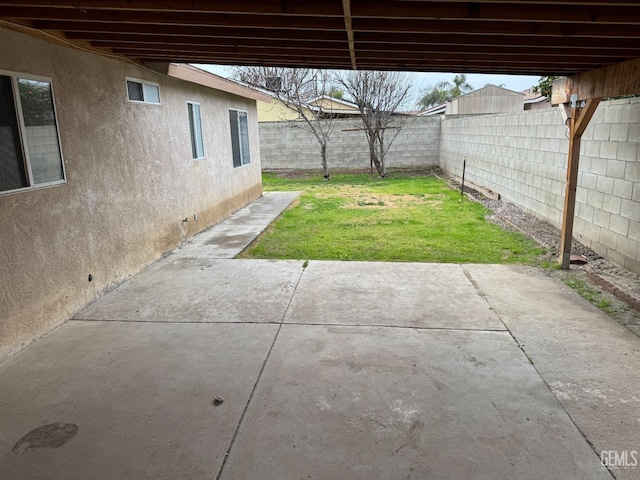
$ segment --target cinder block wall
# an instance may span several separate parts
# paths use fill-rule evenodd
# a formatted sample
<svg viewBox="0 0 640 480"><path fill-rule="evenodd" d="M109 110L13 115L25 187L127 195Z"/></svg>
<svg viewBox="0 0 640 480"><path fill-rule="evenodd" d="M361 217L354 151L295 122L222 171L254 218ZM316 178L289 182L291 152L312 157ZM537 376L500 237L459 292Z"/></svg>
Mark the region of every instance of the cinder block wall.
<svg viewBox="0 0 640 480"><path fill-rule="evenodd" d="M261 122L259 126L262 169L321 169L320 146L313 134L286 122ZM388 167L412 167L437 166L439 161L440 117L415 117L403 119L404 125L392 145L386 157ZM328 146L328 160L329 168L350 169L367 168L370 162L365 133L358 129L362 126L360 118L333 120L332 140ZM392 128L386 135L388 139L395 134Z"/></svg>
<svg viewBox="0 0 640 480"><path fill-rule="evenodd" d="M504 199L560 227L562 218L568 149L568 133L558 108L518 113L460 118L447 118L442 121L440 144L440 167L447 172L461 176L463 160L467 161L466 176L470 181L499 193ZM583 137L578 182L574 236L598 253L634 272L640 273L640 98L601 102Z"/></svg>

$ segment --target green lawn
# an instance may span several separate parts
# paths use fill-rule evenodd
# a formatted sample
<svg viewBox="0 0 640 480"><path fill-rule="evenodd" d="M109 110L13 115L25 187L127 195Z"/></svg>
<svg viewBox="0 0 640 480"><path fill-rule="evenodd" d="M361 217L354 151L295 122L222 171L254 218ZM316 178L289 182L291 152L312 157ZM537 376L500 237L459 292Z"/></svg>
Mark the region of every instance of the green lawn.
<svg viewBox="0 0 640 480"><path fill-rule="evenodd" d="M332 175L331 181L325 181L320 175L288 179L272 173L264 173L263 177L264 191L300 190L304 192L294 204L276 221L240 256L245 258L346 260L377 261L539 264L539 258L543 252L535 243L519 234L507 232L485 220L486 209L449 188L445 182L433 176L412 176L396 173L384 180L370 179L369 175Z"/></svg>

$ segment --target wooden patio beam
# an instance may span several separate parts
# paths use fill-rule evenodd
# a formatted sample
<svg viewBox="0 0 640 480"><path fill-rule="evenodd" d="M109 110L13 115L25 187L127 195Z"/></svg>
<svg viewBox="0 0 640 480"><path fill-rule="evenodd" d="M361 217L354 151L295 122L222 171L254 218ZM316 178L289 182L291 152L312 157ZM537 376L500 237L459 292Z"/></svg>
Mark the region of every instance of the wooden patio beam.
<svg viewBox="0 0 640 480"><path fill-rule="evenodd" d="M636 23L640 20L636 2L580 2L580 9L566 2L556 8L550 8L547 1L543 3L516 1L498 2L494 1L476 2L445 2L441 0L392 2L385 0L350 0L350 10L353 17L373 18L418 19L432 20L436 19L492 21L510 21L569 23L611 23L615 24ZM24 0L19 2L8 2L0 1L0 5L33 10L34 8L64 11L74 10L90 12L127 11L182 13L219 13L239 15L288 15L322 17L343 17L344 11L339 1L252 0L240 2L215 1L173 0L152 1L148 0L87 0L83 1L67 0Z"/></svg>
<svg viewBox="0 0 640 480"><path fill-rule="evenodd" d="M216 51L223 47L230 48L238 47L256 49L260 51L273 50L298 50L318 52L333 50L344 51L349 44L345 41L324 41L306 40L293 43L283 43L281 39L245 39L206 37L172 37L169 46L166 37L147 35L108 34L102 33L93 35L92 45L104 48L144 48L149 45L161 45L165 48L192 46L206 46ZM460 45L443 45L439 46L398 44L393 46L383 43L357 43L357 52L376 52L384 55L391 52L411 53L415 56L426 55L437 57L453 54L460 55L488 55L496 59L515 57L537 60L542 56L549 58L566 57L590 59L595 63L604 63L615 58L592 50L552 49L541 48L529 49L507 46L502 51L496 52L495 48L479 45L464 46ZM627 49L615 51L616 57L622 60L640 55L640 50ZM85 36L71 33L66 37L70 39L84 38Z"/></svg>
<svg viewBox="0 0 640 480"><path fill-rule="evenodd" d="M568 270L570 265L571 247L573 235L573 226L575 215L575 206L580 154L581 138L601 99L597 98L587 100L585 107L575 107L571 109L570 130L570 139L567 172L567 181L565 191L560 250L559 261L563 270Z"/></svg>
<svg viewBox="0 0 640 480"><path fill-rule="evenodd" d="M221 28L240 28L345 30L347 18L351 19L352 32L403 32L410 33L437 32L445 34L486 35L512 35L564 37L581 36L592 38L629 38L636 39L640 37L636 23L625 23L621 24L592 22L584 23L530 22L524 16L520 22L513 19L501 21L493 19L438 19L367 17L346 16L342 18L333 16L319 17L307 16L211 13L205 12L180 12L125 10L84 10L64 8L36 8L3 6L0 1L0 18L11 18L38 21L92 22L97 23L129 23L139 25L166 25L215 26ZM342 0L346 2L350 7L350 0Z"/></svg>
<svg viewBox="0 0 640 480"><path fill-rule="evenodd" d="M263 57L268 58L284 56L307 58L311 55L318 55L327 60L344 57L347 52L345 48L334 48L284 47L273 45L252 46L238 45L212 45L166 44L96 42L94 46L102 48L109 48L116 52L128 55L142 54L144 52L157 52L169 55L180 52L198 52L215 56L225 57L231 55L242 57L256 58ZM397 51L381 51L357 49L356 56L363 61L378 60L409 61L434 63L451 61L454 54L456 61L462 66L469 63L493 65L497 57L490 53L455 53L443 52L435 50L427 51L418 50L414 51L401 50ZM536 66L540 69L546 67L581 67L590 66L597 67L609 58L607 57L580 58L569 62L563 58L547 57L546 61L541 61L539 55L511 55L503 54L498 57L501 64L508 65L523 65Z"/></svg>
<svg viewBox="0 0 640 480"><path fill-rule="evenodd" d="M312 42L317 40L347 44L347 40L341 32L325 32L332 36L316 39L315 35L322 33L315 30L307 32L296 30L280 30L276 32L259 29L239 29L236 34L234 29L216 31L202 27L187 29L181 26L177 34L167 32L168 28L163 28L161 35L154 39L154 30L147 27L141 31L130 27L112 32L92 31L88 28L77 30L79 24L74 24L75 30L67 30L67 38L91 41L95 40L110 41L166 41L165 35L171 35L171 41L183 41L191 39L205 38L230 41L238 39L276 41L281 44L288 39L304 42ZM532 51L565 52L572 55L588 55L594 52L593 43L588 38L580 37L564 38L561 43L552 37L529 37L521 36L513 37L506 46L504 36L481 35L473 39L473 47L496 47L507 48L516 51ZM356 44L359 48L368 48L378 49L383 45L392 48L404 46L413 50L422 46L440 46L455 47L463 50L469 46L469 37L460 35L436 34L423 33L419 34L406 34L396 32L385 35L383 41L377 33L359 32ZM637 51L640 57L640 41L635 44L627 39L600 39L597 51L610 50L614 53L619 52L623 56Z"/></svg>
<svg viewBox="0 0 640 480"><path fill-rule="evenodd" d="M357 63L355 51L354 36L352 25L352 21L350 0L342 0L343 14L345 29L348 42L350 58L351 60L351 66L353 70L357 70Z"/></svg>
<svg viewBox="0 0 640 480"><path fill-rule="evenodd" d="M615 97L640 93L640 58L630 60L589 71L554 81L551 99L553 105L571 102L571 95L577 95L577 101L581 101L596 98Z"/></svg>
<svg viewBox="0 0 640 480"><path fill-rule="evenodd" d="M626 38L635 39L640 38L640 33L636 24L617 25L613 24L574 24L519 22L507 21L503 22L463 20L436 20L363 18L353 17L353 28L356 33L356 41L358 32L389 32L422 33L426 32L448 34L473 35L495 35L518 36L518 35L540 37L569 37L576 36L594 39L599 38Z"/></svg>
<svg viewBox="0 0 640 480"><path fill-rule="evenodd" d="M56 21L36 21L33 25L36 29L44 30L61 31L67 33L75 32L104 33L116 33L132 35L158 35L167 37L167 43L171 43L171 36L187 36L217 38L236 38L241 40L247 38L266 38L290 40L341 41L346 41L344 30L308 30L284 29L280 30L249 28L219 28L212 26L166 25L152 25L144 24L138 25L123 23L64 22Z"/></svg>
<svg viewBox="0 0 640 480"><path fill-rule="evenodd" d="M573 228L581 138L591 118L602 98L620 96L640 93L640 60L639 58L581 73L554 81L551 98L551 104L572 104L570 126L570 140L563 216L561 238L561 247L559 260L562 269L568 269L570 264L571 247ZM583 108L578 105L583 102L587 102Z"/></svg>

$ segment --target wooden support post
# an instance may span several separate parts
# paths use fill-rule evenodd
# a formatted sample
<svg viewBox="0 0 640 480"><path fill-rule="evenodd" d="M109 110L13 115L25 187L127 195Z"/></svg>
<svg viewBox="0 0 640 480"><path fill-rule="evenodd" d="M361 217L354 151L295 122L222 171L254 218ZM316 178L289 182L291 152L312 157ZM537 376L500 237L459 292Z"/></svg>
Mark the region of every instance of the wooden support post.
<svg viewBox="0 0 640 480"><path fill-rule="evenodd" d="M584 107L571 108L570 131L570 139L567 172L567 180L565 194L560 249L559 261L563 270L569 270L571 251L576 193L580 154L581 138L601 99L588 99Z"/></svg>

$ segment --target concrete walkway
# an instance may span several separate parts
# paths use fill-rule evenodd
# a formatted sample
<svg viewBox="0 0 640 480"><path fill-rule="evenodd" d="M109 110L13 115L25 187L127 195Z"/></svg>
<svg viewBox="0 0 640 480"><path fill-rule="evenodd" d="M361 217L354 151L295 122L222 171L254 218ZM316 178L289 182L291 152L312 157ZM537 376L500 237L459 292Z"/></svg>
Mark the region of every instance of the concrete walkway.
<svg viewBox="0 0 640 480"><path fill-rule="evenodd" d="M230 252L211 230L126 282L0 368L0 479L173 479L272 480L295 479L613 479L600 460L601 450L627 452L628 465L633 462L632 452L640 450L640 340L557 281L532 268L514 266L336 262L240 260L218 257ZM214 229L232 236L257 217L248 214L243 225L240 212L228 221L242 223L230 229L223 224ZM611 469L620 479L640 479L640 466ZM294 198L271 193L260 201L287 204ZM262 215L267 207L258 203L247 210Z"/></svg>

